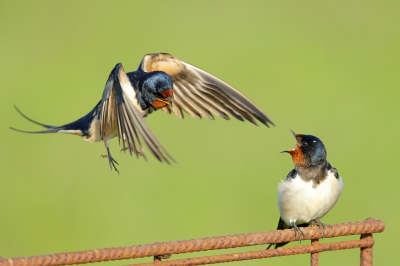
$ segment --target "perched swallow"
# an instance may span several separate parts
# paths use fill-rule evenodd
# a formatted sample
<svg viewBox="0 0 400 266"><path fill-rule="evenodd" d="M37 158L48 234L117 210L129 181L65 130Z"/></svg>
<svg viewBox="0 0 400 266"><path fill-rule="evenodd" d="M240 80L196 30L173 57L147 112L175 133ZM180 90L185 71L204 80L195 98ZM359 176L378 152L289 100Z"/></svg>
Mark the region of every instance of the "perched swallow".
<svg viewBox="0 0 400 266"><path fill-rule="evenodd" d="M297 141L296 145L291 150L281 151L290 154L296 167L287 175L286 179L280 182L278 188L278 204L280 213L280 217L277 229L281 230L289 228L294 228L296 236L298 233L300 242L302 233L300 227L306 227L313 223L323 228L325 237L325 225L318 221L331 210L338 200L343 188L343 182L338 173L337 169L331 166L326 158L327 154L324 144L319 138L311 135L296 134L292 131ZM288 243L275 243L275 248L283 246ZM271 244L267 249L273 245Z"/></svg>
<svg viewBox="0 0 400 266"><path fill-rule="evenodd" d="M111 155L109 145L111 139L117 136L120 143L122 138L123 151L129 150L130 154L134 153L137 157L141 155L147 160L140 141L139 136L151 152L160 162L164 161L169 164L173 159L149 129L144 121L144 117L156 110L161 109L168 114L173 113L182 120L184 111L193 117L200 119L203 116L209 119L214 119L212 113L225 119L229 119L228 115L232 116L241 121L247 120L256 125L255 118L268 127L273 122L254 103L230 85L210 74L196 67L165 53L152 53L144 56L137 70L133 72L125 73L121 63L117 64L112 70L106 83L102 98L98 104L85 116L71 123L61 126L52 126L36 122L23 114L15 107L20 114L30 121L49 129L44 131L24 131L12 128L14 130L27 133L67 133L77 135L89 142L103 141L107 149L108 154L102 156L108 158L110 167L118 171L114 163L118 164Z"/></svg>

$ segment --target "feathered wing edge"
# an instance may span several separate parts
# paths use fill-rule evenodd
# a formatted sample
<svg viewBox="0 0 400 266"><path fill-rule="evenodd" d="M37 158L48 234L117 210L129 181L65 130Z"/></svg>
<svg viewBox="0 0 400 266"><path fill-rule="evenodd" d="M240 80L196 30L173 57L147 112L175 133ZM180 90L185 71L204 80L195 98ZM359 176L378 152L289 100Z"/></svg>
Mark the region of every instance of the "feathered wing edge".
<svg viewBox="0 0 400 266"><path fill-rule="evenodd" d="M132 150L138 158L138 152L147 160L140 141L139 136L140 136L153 155L161 162L165 161L166 163L171 164L169 160L176 162L166 150L150 130L147 125L140 111L136 108L132 102L124 92L124 90L133 90L132 84L124 82L121 86L121 79L128 80L121 63L118 63L112 71L106 84L103 96L99 115L100 125L100 130L101 138L103 139L106 133L107 123L117 123L119 144L122 140L124 150L126 148L125 143L126 141L131 155L132 155Z"/></svg>
<svg viewBox="0 0 400 266"><path fill-rule="evenodd" d="M236 115L230 114L236 118L240 120L237 116L238 115L242 116L247 120L257 125L255 121L250 117L252 116L268 127L269 127L269 124L274 125L274 124L261 109L256 106L253 102L240 92L231 86L227 83L205 71L199 68L189 64L183 61L187 68L199 75L203 82L201 86L206 93L213 94L219 94L223 97L218 97L219 100L223 99L227 99L230 105L228 106L232 107L232 111L236 113ZM224 102L225 106L228 102Z"/></svg>
<svg viewBox="0 0 400 266"><path fill-rule="evenodd" d="M203 116L209 119L214 119L212 114L215 114L225 119L229 119L228 115L232 116L241 121L247 120L256 125L257 124L253 117L268 127L274 123L266 116L264 112L260 109L244 95L225 82L203 70L178 59L166 53L155 53L144 56L139 69L145 72L151 72L156 70L165 72L173 78L174 84L174 105L162 108L165 113L169 114L172 112L180 118L183 118L182 109L193 117L200 119Z"/></svg>

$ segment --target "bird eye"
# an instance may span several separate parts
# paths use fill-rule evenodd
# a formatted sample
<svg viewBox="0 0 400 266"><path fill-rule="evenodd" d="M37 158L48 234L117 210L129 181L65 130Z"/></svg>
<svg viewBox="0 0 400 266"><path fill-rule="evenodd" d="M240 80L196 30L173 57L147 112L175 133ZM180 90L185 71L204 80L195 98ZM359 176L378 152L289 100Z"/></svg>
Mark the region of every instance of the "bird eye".
<svg viewBox="0 0 400 266"><path fill-rule="evenodd" d="M303 141L302 144L304 146L308 146L308 143L305 141Z"/></svg>

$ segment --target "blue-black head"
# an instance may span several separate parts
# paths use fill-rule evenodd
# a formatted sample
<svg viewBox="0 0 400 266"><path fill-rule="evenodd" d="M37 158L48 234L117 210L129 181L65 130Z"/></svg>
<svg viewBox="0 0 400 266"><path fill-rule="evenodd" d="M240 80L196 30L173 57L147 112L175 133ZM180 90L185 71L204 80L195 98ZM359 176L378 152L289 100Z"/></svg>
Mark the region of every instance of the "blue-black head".
<svg viewBox="0 0 400 266"><path fill-rule="evenodd" d="M292 150L282 151L291 154L292 159L296 166L308 167L309 166L321 165L325 163L327 154L325 147L322 141L318 138L312 135L296 134L292 131L293 134L297 141L295 146Z"/></svg>
<svg viewBox="0 0 400 266"><path fill-rule="evenodd" d="M139 77L138 88L141 93L138 96L138 101L142 108L144 110L151 107L158 109L165 107L168 105L172 105L173 101L173 81L171 77L164 72L158 71L146 73L145 72Z"/></svg>

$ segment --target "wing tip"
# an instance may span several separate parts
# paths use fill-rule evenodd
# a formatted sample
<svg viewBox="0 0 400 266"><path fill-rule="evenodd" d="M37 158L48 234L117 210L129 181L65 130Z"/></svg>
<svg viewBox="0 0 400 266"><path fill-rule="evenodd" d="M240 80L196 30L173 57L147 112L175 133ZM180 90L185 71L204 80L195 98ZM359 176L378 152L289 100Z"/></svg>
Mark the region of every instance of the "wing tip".
<svg viewBox="0 0 400 266"><path fill-rule="evenodd" d="M269 120L262 121L260 120L263 124L269 128L270 128L270 124L272 126L276 126L272 121L268 119Z"/></svg>
<svg viewBox="0 0 400 266"><path fill-rule="evenodd" d="M168 165L172 167L173 165L169 160L165 159L164 160ZM173 163L178 164L171 156L170 159Z"/></svg>
<svg viewBox="0 0 400 266"><path fill-rule="evenodd" d="M168 154L168 156L172 161L173 163L178 164L176 160L171 156ZM170 164L171 166L173 165L171 164Z"/></svg>

